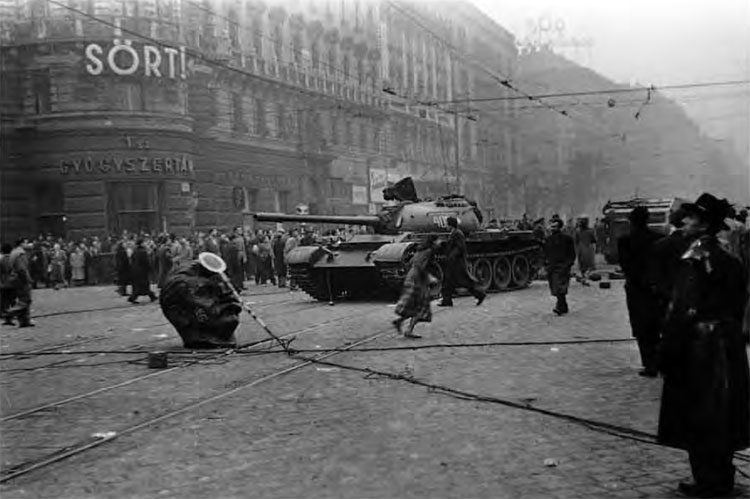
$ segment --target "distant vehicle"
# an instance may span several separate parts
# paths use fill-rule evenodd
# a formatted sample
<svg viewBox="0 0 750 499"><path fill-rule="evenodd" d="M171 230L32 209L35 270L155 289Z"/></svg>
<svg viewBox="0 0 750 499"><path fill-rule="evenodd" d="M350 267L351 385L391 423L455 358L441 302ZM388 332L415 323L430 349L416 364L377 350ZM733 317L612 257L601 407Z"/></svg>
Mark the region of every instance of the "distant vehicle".
<svg viewBox="0 0 750 499"><path fill-rule="evenodd" d="M607 239L603 245L605 262L612 264L619 263L617 244L617 239L629 233L629 223L628 216L633 209L638 206L646 206L649 211L648 227L655 231L666 235L669 231L670 221L670 215L676 211L682 204L689 201L681 198L634 198L626 201L608 201L602 211L604 216L603 221L606 228Z"/></svg>

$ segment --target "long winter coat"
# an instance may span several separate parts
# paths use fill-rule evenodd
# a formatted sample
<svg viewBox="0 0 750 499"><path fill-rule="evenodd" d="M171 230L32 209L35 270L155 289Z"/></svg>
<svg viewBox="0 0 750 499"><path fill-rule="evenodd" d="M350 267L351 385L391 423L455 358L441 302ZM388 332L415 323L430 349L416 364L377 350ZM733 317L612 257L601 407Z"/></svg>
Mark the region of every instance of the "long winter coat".
<svg viewBox="0 0 750 499"><path fill-rule="evenodd" d="M287 272L287 267L285 257L285 253L286 237L278 237L274 239L272 248L274 261L274 266L277 276L286 276Z"/></svg>
<svg viewBox="0 0 750 499"><path fill-rule="evenodd" d="M455 287L461 287L470 286L476 284L476 280L468 273L467 250L464 233L459 229L455 227L450 234L445 244L444 250L446 255L445 266L446 275L445 278L452 282Z"/></svg>
<svg viewBox="0 0 750 499"><path fill-rule="evenodd" d="M715 237L705 237L695 241L681 258L667 318L660 359L660 369L664 374L664 381L658 435L660 443L684 449L725 450L740 450L750 446L750 377L747 354L741 332L741 322L746 301L747 283L739 261L720 248Z"/></svg>
<svg viewBox="0 0 750 499"><path fill-rule="evenodd" d="M575 261L576 256L573 238L561 231L557 231L550 234L545 241L544 250L549 288L552 296L557 296L561 294L567 294L569 284L571 267Z"/></svg>
<svg viewBox="0 0 750 499"><path fill-rule="evenodd" d="M131 265L130 270L132 286L132 295L145 295L149 294L150 288L150 282L149 278L150 270L150 260L148 252L144 247L138 245L135 249L131 258Z"/></svg>
<svg viewBox="0 0 750 499"><path fill-rule="evenodd" d="M589 228L580 228L576 230L574 238L576 253L580 270L583 274L595 268L595 252L596 240L594 231Z"/></svg>
<svg viewBox="0 0 750 499"><path fill-rule="evenodd" d="M664 314L664 304L658 299L658 295L655 289L654 254L654 245L662 236L647 228L640 228L634 227L629 234L618 239L618 253L621 267L625 276L625 287L627 304L633 336L637 337L658 334L659 326Z"/></svg>
<svg viewBox="0 0 750 499"><path fill-rule="evenodd" d="M127 249L124 243L121 242L117 245L115 255L117 282L120 286L125 286L131 283L130 270L130 259L127 253Z"/></svg>
<svg viewBox="0 0 750 499"><path fill-rule="evenodd" d="M413 317L422 322L431 322L432 317L430 287L430 276L428 270L428 266L434 252L429 248L418 251L412 259L410 269L406 275L400 297L395 308L395 313L405 318L409 318Z"/></svg>

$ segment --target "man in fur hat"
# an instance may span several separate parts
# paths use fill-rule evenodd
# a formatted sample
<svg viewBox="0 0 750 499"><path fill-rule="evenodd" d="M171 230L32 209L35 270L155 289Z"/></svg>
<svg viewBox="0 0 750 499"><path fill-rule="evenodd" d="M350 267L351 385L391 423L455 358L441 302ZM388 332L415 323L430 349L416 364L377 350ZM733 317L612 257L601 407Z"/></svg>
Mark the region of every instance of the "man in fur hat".
<svg viewBox="0 0 750 499"><path fill-rule="evenodd" d="M720 247L716 234L726 227L724 220L730 212L730 204L709 194L702 194L695 202L683 205L683 233L690 247L680 256L668 310L660 352L660 371L665 375L659 420L658 439L660 443L688 451L694 483L679 483L679 491L690 497L726 497L733 493L735 469L732 462L734 452L750 446L750 372L741 327L747 291L747 278L739 261Z"/></svg>

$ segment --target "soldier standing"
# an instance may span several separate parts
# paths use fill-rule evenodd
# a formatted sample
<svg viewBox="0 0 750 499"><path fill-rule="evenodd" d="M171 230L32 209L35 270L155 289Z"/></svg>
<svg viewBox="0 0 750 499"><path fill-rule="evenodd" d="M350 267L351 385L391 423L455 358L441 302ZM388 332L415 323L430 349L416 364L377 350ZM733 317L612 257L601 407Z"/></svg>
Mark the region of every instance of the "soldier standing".
<svg viewBox="0 0 750 499"><path fill-rule="evenodd" d="M643 368L638 375L654 378L658 375L656 352L659 339L662 316L661 308L655 305L659 302L653 279L653 244L662 237L648 228L649 211L646 207L640 206L633 209L629 215L630 233L618 239L618 253L621 267L625 276L626 303L628 308L632 334L637 340Z"/></svg>
<svg viewBox="0 0 750 499"><path fill-rule="evenodd" d="M468 273L467 266L467 252L464 233L458 228L458 220L454 217L447 217L447 224L452 230L446 243L445 248L446 257L445 268L445 274L443 282L441 306L453 306L452 298L457 287L466 287L471 294L477 299L477 306L481 305L486 297L486 293L477 287L477 281Z"/></svg>
<svg viewBox="0 0 750 499"><path fill-rule="evenodd" d="M750 370L741 330L742 317L747 298L747 278L738 259L721 249L716 234L726 227L724 220L728 215L729 204L709 194L702 194L695 203L683 205L683 232L690 246L680 258L665 325L660 357L660 370L665 374L659 419L658 440L662 444L683 449L688 452L694 483L679 483L679 490L690 497L713 497L728 496L733 493L735 469L732 462L734 452L750 446Z"/></svg>
<svg viewBox="0 0 750 499"><path fill-rule="evenodd" d="M569 310L566 298L568 290L571 270L576 258L574 242L572 237L562 232L563 222L560 218L553 218L550 223L550 233L545 241L544 250L547 268L546 269L550 292L557 300L553 312L558 315L566 314Z"/></svg>
<svg viewBox="0 0 750 499"><path fill-rule="evenodd" d="M15 248L10 252L9 259L11 270L11 276L10 278L15 290L16 305L10 308L7 315L11 318L17 315L20 328L36 326L30 319L30 308L32 301L32 281L29 269L29 261L27 251L31 250L31 246L25 238L17 241Z"/></svg>

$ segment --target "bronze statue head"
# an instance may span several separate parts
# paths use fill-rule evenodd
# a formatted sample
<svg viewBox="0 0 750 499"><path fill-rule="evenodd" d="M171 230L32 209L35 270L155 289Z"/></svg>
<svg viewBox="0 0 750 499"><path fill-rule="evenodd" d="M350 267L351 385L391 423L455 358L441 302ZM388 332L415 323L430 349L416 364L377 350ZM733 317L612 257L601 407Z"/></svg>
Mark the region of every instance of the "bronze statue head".
<svg viewBox="0 0 750 499"><path fill-rule="evenodd" d="M163 313L181 337L186 348L198 349L235 347L236 343L234 332L239 323L239 316L242 310L240 301L218 274L205 268L197 261L174 270L167 278L161 291L160 302Z"/></svg>

